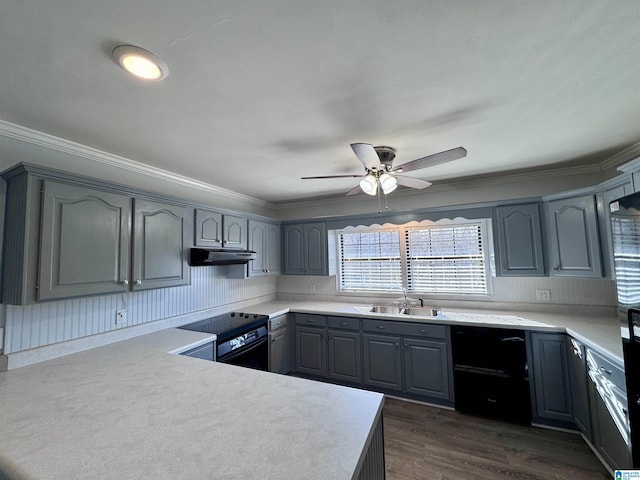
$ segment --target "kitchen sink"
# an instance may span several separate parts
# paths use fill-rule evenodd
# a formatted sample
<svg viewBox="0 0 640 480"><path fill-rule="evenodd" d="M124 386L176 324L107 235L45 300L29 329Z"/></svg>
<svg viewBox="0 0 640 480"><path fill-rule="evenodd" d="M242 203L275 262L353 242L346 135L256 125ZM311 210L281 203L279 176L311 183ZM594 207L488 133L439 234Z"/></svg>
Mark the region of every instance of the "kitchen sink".
<svg viewBox="0 0 640 480"><path fill-rule="evenodd" d="M435 317L439 315L439 310L434 307L404 307L388 305L374 305L368 311L372 313L377 313L401 315Z"/></svg>

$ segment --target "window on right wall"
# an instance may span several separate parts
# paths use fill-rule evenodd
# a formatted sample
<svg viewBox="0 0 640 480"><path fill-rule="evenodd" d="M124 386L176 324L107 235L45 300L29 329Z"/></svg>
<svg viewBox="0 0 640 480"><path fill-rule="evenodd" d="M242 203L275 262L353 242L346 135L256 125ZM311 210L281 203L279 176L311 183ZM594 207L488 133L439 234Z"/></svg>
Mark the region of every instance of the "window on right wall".
<svg viewBox="0 0 640 480"><path fill-rule="evenodd" d="M339 260L338 290L345 292L397 292L405 288L410 292L451 295L487 295L489 291L490 263L490 242L485 241L489 229L487 220L463 221L457 220L453 221L427 222L403 226L367 227L352 228L337 232Z"/></svg>

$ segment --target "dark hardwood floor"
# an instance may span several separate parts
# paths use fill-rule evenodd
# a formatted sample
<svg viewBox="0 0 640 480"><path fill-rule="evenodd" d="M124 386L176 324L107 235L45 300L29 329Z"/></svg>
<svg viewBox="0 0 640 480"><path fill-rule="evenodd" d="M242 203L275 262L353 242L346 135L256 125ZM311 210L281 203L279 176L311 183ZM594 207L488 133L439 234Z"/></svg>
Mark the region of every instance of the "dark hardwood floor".
<svg viewBox="0 0 640 480"><path fill-rule="evenodd" d="M453 411L390 398L386 398L384 409L384 442L387 480L498 480L502 479L543 480L602 480L612 478L579 435L553 430L516 425L472 416Z"/></svg>

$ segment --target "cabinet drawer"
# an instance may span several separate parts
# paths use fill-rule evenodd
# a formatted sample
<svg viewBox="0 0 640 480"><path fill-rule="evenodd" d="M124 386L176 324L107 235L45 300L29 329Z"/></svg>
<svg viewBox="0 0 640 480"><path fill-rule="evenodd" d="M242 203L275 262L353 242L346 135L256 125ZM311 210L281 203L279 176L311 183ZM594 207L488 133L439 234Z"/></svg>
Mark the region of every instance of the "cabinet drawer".
<svg viewBox="0 0 640 480"><path fill-rule="evenodd" d="M329 328L340 329L359 330L360 326L360 322L358 318L340 317L329 316L327 319L327 324Z"/></svg>
<svg viewBox="0 0 640 480"><path fill-rule="evenodd" d="M624 392L626 392L626 385L625 381L624 370L617 365L593 350L587 348L587 363L589 370L598 372L614 384L619 389Z"/></svg>
<svg viewBox="0 0 640 480"><path fill-rule="evenodd" d="M315 326L324 327L326 326L326 317L321 315L307 314L295 314L296 324L301 325Z"/></svg>
<svg viewBox="0 0 640 480"><path fill-rule="evenodd" d="M440 325L403 322L365 319L363 322L363 331L397 334L401 335L423 337L447 339L446 326Z"/></svg>
<svg viewBox="0 0 640 480"><path fill-rule="evenodd" d="M280 328L286 327L287 323L287 315L280 315L280 316L269 319L269 331L274 331Z"/></svg>

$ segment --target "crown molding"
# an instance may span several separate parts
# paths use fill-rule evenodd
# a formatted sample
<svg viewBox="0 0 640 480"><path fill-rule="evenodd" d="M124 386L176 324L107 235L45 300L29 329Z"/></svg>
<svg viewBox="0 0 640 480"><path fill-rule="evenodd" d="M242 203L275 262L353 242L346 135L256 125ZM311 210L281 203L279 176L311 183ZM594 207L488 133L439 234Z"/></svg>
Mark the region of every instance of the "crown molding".
<svg viewBox="0 0 640 480"><path fill-rule="evenodd" d="M128 158L116 155L81 144L51 135L0 119L0 136L2 136L86 159L104 165L117 168L184 186L219 195L252 205L265 208L274 208L274 205L269 202L203 182L162 169L147 165Z"/></svg>
<svg viewBox="0 0 640 480"><path fill-rule="evenodd" d="M604 168L615 168L619 171L626 173L637 170L640 164L640 141L603 161L600 165Z"/></svg>

